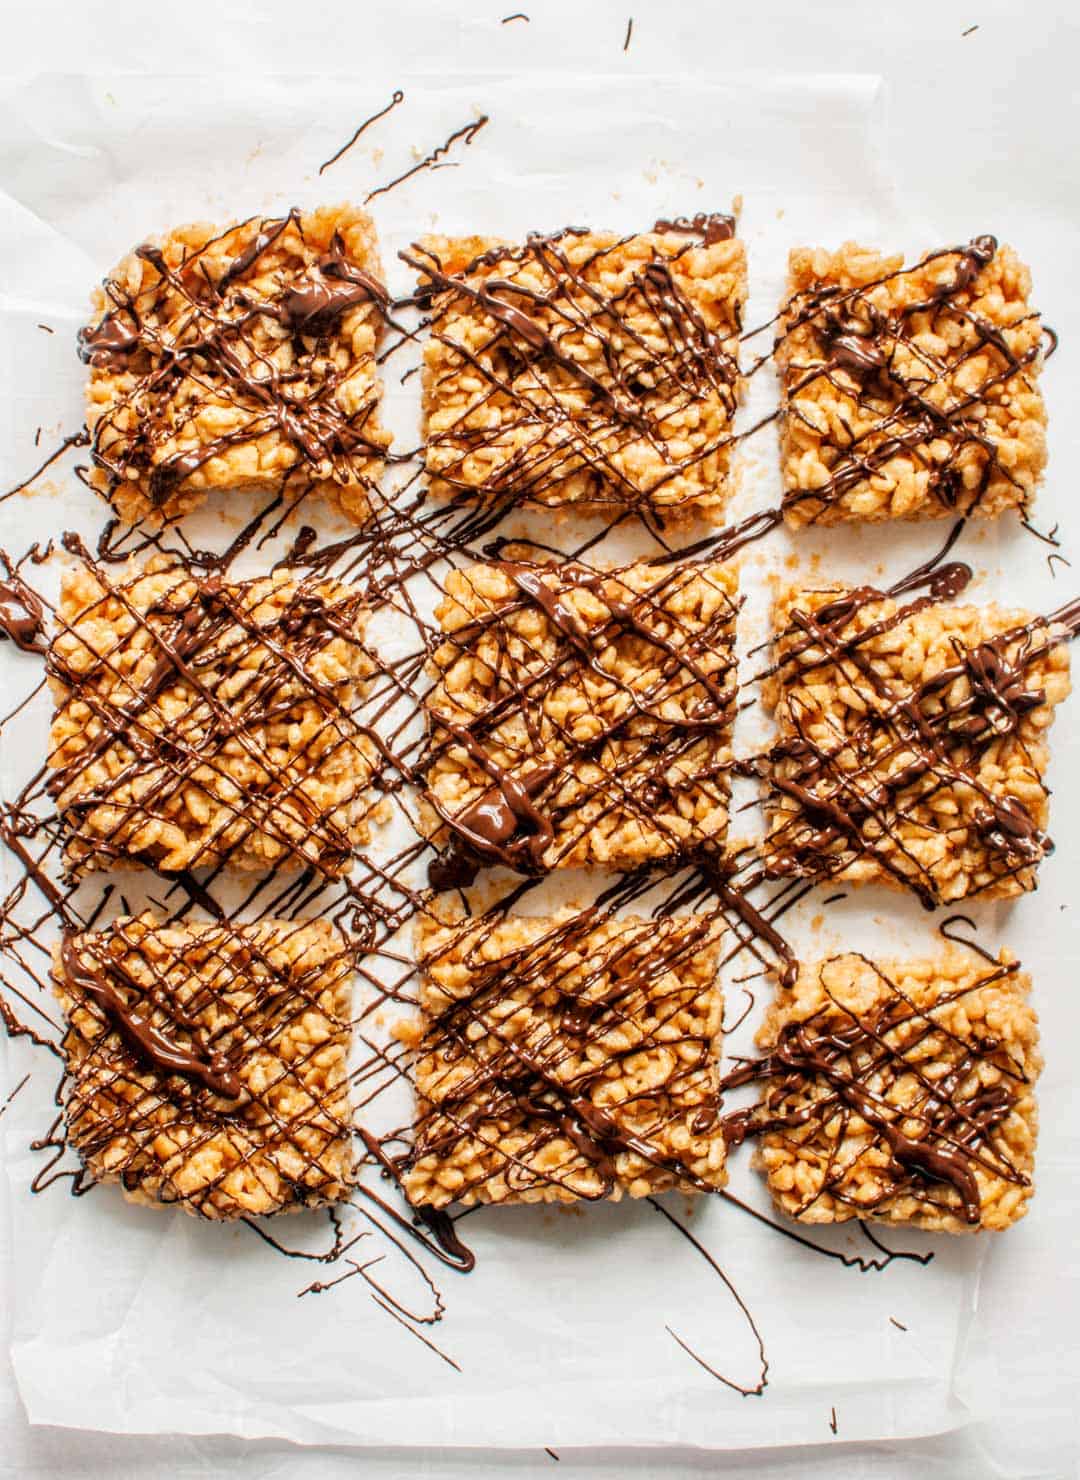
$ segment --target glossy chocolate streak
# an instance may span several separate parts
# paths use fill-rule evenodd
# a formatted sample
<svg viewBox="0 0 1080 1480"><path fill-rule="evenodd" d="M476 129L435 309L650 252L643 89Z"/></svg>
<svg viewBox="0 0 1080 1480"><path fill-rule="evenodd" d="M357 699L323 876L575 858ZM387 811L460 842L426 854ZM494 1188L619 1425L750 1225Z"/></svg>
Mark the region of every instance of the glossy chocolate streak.
<svg viewBox="0 0 1080 1480"><path fill-rule="evenodd" d="M250 241L215 278L202 263L217 239L192 252L182 265L170 266L159 248L144 244L135 251L188 309L175 339L163 340L161 326L144 318L145 291L135 296L117 279L106 279L103 290L110 307L100 321L79 331L79 355L95 369L130 373L135 379L119 407L96 422L91 446L95 463L107 472L112 487L138 474L149 475L150 496L159 504L210 459L274 430L295 447L304 463L345 479L355 470L357 461L383 452L364 430L376 404L374 390L354 412L344 411L334 393L349 370L326 369L327 336L336 332L343 313L368 304L381 323L388 300L384 287L351 262L341 236L334 235L329 249L300 280L284 284L277 299L253 298L244 281L291 226L299 228L300 214L295 208L284 217L257 221ZM186 377L209 377L228 399L234 427L210 442L162 458L161 449L175 438L175 410ZM288 372L250 346L245 332L260 315L273 317L294 335ZM137 429L132 433L124 419L132 405L137 409ZM317 392L299 392L297 386L310 379Z"/></svg>
<svg viewBox="0 0 1080 1480"><path fill-rule="evenodd" d="M658 219L653 228L656 233L668 233L700 236L705 245L731 239L735 236L736 222L734 216L722 213L711 213L699 212L692 218Z"/></svg>
<svg viewBox="0 0 1080 1480"><path fill-rule="evenodd" d="M983 234L967 244L933 252L912 267L904 267L857 288L829 286L796 294L784 307L774 353L793 330L810 324L819 349L813 363L785 367L785 416L797 419L799 393L825 377L843 396L857 396L860 420L869 422L868 429L846 443L834 461L828 481L818 488L785 490L784 504L818 520L850 491L872 479L895 456L928 441L947 443L948 454L929 465L930 491L941 507L969 512L979 504L994 473L1016 482L1000 458L993 436L984 430L978 408L988 392L1019 380L1040 361L1041 347L1014 355L1002 331L971 308L978 278L997 252L996 238ZM976 330L979 348L993 349L996 366L974 390L953 385L949 378L958 366L913 345L915 315L931 315L931 329L947 343L956 325ZM954 271L923 300L882 312L871 300L872 291L944 257L951 260ZM965 479L971 468L969 449L975 449L980 480L973 490ZM930 392L950 386L943 406ZM904 370L907 358L899 349L910 349L916 369Z"/></svg>
<svg viewBox="0 0 1080 1480"><path fill-rule="evenodd" d="M979 1166L1016 1185L1028 1186L1028 1179L1013 1167L1006 1142L995 1134L1008 1117L1025 1080L996 1043L942 1035L932 1011L920 1012L876 966L872 967L891 993L863 1017L836 1002L802 1022L789 1022L782 1028L773 1050L759 1060L746 1061L723 1078L724 1091L759 1080L766 1087L759 1104L726 1115L724 1131L731 1145L739 1145L747 1136L795 1132L800 1140L808 1127L821 1131L841 1112L858 1116L889 1155L894 1169L875 1201L859 1204L867 1213L906 1190L917 1196L931 1196L928 1184L941 1183L951 1187L965 1221L976 1226L980 1218L980 1195L974 1169ZM922 1075L920 1047L930 1037L943 1037L950 1060L947 1074L930 1080ZM1018 969L994 965L993 971L972 986L945 996L938 1005L956 1001ZM887 1097L900 1079L917 1082L921 1090L915 1099L905 1098L902 1115ZM1003 1081L986 1090L977 1073L984 1059L1003 1071ZM913 1135L902 1126L915 1121L921 1128Z"/></svg>
<svg viewBox="0 0 1080 1480"><path fill-rule="evenodd" d="M790 946L780 933L743 894L719 878L712 878L711 885L721 902L751 929L755 937L764 941L770 946L782 963L779 978L781 985L788 987L794 985L798 971L798 961Z"/></svg>
<svg viewBox="0 0 1080 1480"><path fill-rule="evenodd" d="M475 1266L475 1256L458 1235L453 1221L445 1210L428 1207L414 1208L414 1216L429 1233L434 1241L434 1250L442 1261L464 1273L470 1272ZM377 1138L364 1128L360 1126L359 1135L371 1157L382 1170L383 1175L401 1187L401 1174L398 1165L390 1158ZM398 1213L369 1188L361 1187L362 1194L382 1208L403 1228L428 1248L432 1247L429 1240L405 1223Z"/></svg>
<svg viewBox="0 0 1080 1480"><path fill-rule="evenodd" d="M44 606L37 594L18 576L10 574L8 580L0 580L0 638L13 642L21 651L43 656L47 649L44 625ZM0 550L0 560L5 558ZM10 572L10 562L5 562Z"/></svg>
<svg viewBox="0 0 1080 1480"><path fill-rule="evenodd" d="M137 1054L165 1074L179 1074L198 1081L214 1093L230 1100L237 1100L244 1092L243 1082L230 1068L224 1054L214 1051L203 1054L182 1047L153 1026L149 1017L131 1005L112 979L115 963L94 958L94 964L88 964L86 958L91 946L85 937L78 946L70 936L62 944L62 963L68 985L76 999L92 1000L106 1015ZM188 1025L194 1039L196 1032Z"/></svg>

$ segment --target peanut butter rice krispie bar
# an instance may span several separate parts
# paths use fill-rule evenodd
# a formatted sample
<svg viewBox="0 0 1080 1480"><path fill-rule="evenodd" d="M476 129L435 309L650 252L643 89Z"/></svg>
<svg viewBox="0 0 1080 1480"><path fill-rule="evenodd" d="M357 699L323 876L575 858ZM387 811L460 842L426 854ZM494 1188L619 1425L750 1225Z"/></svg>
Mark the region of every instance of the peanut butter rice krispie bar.
<svg viewBox="0 0 1080 1480"><path fill-rule="evenodd" d="M1031 1195L1038 1116L1034 1087L1042 1067L1035 1013L1027 1001L1031 982L1003 957L998 967L952 948L939 959L878 963L851 953L805 967L792 990L780 990L756 1039L767 1053L764 1096L754 1114L762 1137L754 1157L780 1210L804 1223L831 1223L862 1217L950 1232L1005 1228L1025 1215Z"/></svg>
<svg viewBox="0 0 1080 1480"><path fill-rule="evenodd" d="M79 336L80 355L90 366L86 408L95 464L90 479L124 520L170 519L192 510L213 490L314 493L330 499L358 524L369 518L371 492L390 438L377 417L381 389L375 359L386 306L372 220L356 207L346 205L272 219L255 218L222 228L202 223L180 228L134 249L95 293L93 322Z"/></svg>
<svg viewBox="0 0 1080 1480"><path fill-rule="evenodd" d="M414 1205L535 1202L646 1196L673 1187L691 1192L725 1185L725 1143L719 1118L719 1067L722 997L716 974L721 930L714 918L698 915L618 919L597 910L542 919L489 915L445 925L428 919L419 924L423 1016L414 1028L414 1070L419 1103L413 1146L406 1163L404 1190Z"/></svg>
<svg viewBox="0 0 1080 1480"><path fill-rule="evenodd" d="M87 560L65 573L47 669L56 707L49 742L50 787L65 828L64 862L72 873L121 865L148 865L165 872L212 866L246 869L313 867L330 876L348 871L353 846L366 839L375 751L353 718L354 703L371 664L362 644L367 611L350 587L283 568L266 577L235 583L198 575L175 556L160 554L118 577Z"/></svg>
<svg viewBox="0 0 1080 1480"><path fill-rule="evenodd" d="M775 711L778 738L767 759L770 823L765 864L770 877L824 877L912 888L929 905L971 896L1006 897L1035 888L1038 865L1052 846L1048 838L1047 729L1071 686L1064 628L1021 609L936 604L930 596L905 601L870 590L833 587L813 591L785 590L775 606L775 666L764 686L765 703Z"/></svg>
<svg viewBox="0 0 1080 1480"><path fill-rule="evenodd" d="M736 670L733 648L737 604L735 571L718 563L638 564L603 571L577 563L545 565L507 559L451 572L437 616L445 637L428 665L436 684L425 700L429 731L424 767L426 811L430 834L438 846L452 845L443 883L458 869L494 862L528 873L578 865L623 868L722 850L727 829Z"/></svg>
<svg viewBox="0 0 1080 1480"><path fill-rule="evenodd" d="M424 352L423 391L427 469L437 494L556 507L577 505L593 512L645 511L668 520L719 519L728 500L732 421L740 391L738 344L746 285L745 252L729 217L713 217L694 223L657 223L661 229L632 236L570 229L515 246L493 238L426 238L403 257L417 270L431 305L431 335Z"/></svg>
<svg viewBox="0 0 1080 1480"><path fill-rule="evenodd" d="M351 1013L351 959L341 939L327 921L167 926L149 914L121 918L107 929L69 937L54 949L53 975L66 1020L64 1110L67 1139L95 1181L119 1182L126 1198L141 1204L179 1204L186 1212L218 1220L261 1215L332 1203L347 1197L352 1161L347 1063Z"/></svg>
<svg viewBox="0 0 1080 1480"><path fill-rule="evenodd" d="M1028 509L1046 461L1046 413L1038 382L1042 366L1042 326L1030 304L1031 274L1012 249L982 235L965 247L937 251L905 270L902 255L887 256L849 242L836 252L802 247L792 251L776 356L784 390L781 447L785 516L790 525L948 516L968 512L994 517L1007 508Z"/></svg>

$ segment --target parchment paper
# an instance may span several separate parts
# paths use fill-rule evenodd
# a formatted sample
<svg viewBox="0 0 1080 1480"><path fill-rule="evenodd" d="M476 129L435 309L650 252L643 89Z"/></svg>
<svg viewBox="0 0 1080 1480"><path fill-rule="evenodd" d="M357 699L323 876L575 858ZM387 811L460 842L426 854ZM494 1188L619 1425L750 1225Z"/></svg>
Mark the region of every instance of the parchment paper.
<svg viewBox="0 0 1080 1480"><path fill-rule="evenodd" d="M284 1260L249 1231L129 1207L108 1187L75 1202L59 1186L36 1198L26 1189L42 1161L27 1145L51 1120L52 1066L20 1044L0 1046L8 1088L32 1072L1 1121L13 1219L14 1369L31 1421L121 1432L225 1432L315 1443L481 1445L693 1444L715 1448L815 1442L827 1436L832 1415L845 1438L880 1439L941 1431L994 1404L992 1357L966 1338L978 1304L982 1243L888 1234L887 1246L935 1256L926 1266L904 1258L867 1272L801 1246L728 1203L668 1198L662 1204L694 1233L696 1248L650 1203L556 1211L497 1209L471 1214L462 1226L478 1268L465 1278L420 1255L421 1270L370 1224L358 1249L369 1273L421 1317L435 1312L434 1279L446 1312L427 1333L459 1371L387 1316L362 1278L319 1296L297 1292L335 1270ZM750 249L750 326L774 314L789 245L858 237L916 252L933 243L933 223L898 213L875 143L879 86L874 78L747 79L704 86L668 76L615 83L567 76L559 88L515 77L402 77L377 87L363 80L49 78L0 95L0 414L6 485L31 471L52 439L79 426L82 376L71 343L92 284L141 236L186 219L218 219L365 195L482 113L491 119L472 144L373 203L392 287L409 286L395 252L422 231L518 233L578 222L630 229L745 198L741 229ZM932 925L911 900L863 890L819 918L813 898L790 923L795 946L818 952L852 944L891 952L932 949ZM937 527L873 535L845 531L799 539L802 569L818 554L829 573L904 572L938 546ZM15 549L68 527L96 536L104 511L76 481L44 477L33 496L1 506L3 541ZM1046 576L1027 555L1000 572L994 534L982 533L960 551L984 568L979 598L1006 589L1047 605ZM795 548L779 533L745 558L743 647L761 640L768 581ZM778 500L774 442L769 430L748 445L733 519ZM397 86L407 100L322 177L315 170ZM27 751L0 754L0 779L9 796L37 762L29 747L48 721L46 710L26 720ZM406 445L415 438L418 389L390 378L391 417ZM326 1222L297 1218L275 1226L279 1237L313 1252L327 1243ZM814 1237L835 1255L884 1260L858 1229ZM768 1203L742 1152L735 1162L731 1189L764 1212ZM742 1300L763 1340L770 1379L762 1397L743 1397L716 1378L753 1387L761 1364ZM194 537L228 538L225 502L213 502L192 523ZM769 373L756 377L739 425L750 425L776 397ZM25 693L27 661L0 650L3 696ZM1066 736L1058 725L1056 778L1067 793ZM1007 914L987 907L972 912L1000 937ZM746 1046L762 1000L732 1047ZM748 356L768 349L769 333L746 346Z"/></svg>

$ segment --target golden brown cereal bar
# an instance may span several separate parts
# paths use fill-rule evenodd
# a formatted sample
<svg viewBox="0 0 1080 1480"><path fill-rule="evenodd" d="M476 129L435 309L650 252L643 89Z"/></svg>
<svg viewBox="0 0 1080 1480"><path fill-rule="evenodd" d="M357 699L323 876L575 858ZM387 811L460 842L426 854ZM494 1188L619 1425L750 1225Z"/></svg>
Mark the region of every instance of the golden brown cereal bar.
<svg viewBox="0 0 1080 1480"><path fill-rule="evenodd" d="M350 1039L352 960L330 923L267 920L255 925L165 925L150 914L121 918L107 929L68 937L54 950L53 975L66 1020L64 1109L67 1137L94 1181L119 1182L126 1197L139 1204L179 1204L186 1212L214 1219L261 1215L332 1203L347 1197L352 1162L347 1057Z"/></svg>
<svg viewBox="0 0 1080 1480"><path fill-rule="evenodd" d="M371 493L390 439L378 420L379 383L375 360L385 306L373 224L365 212L348 205L274 219L255 218L223 228L202 224L189 225L135 248L97 290L93 322L80 334L80 353L90 367L86 414L93 447L92 481L125 520L174 518L191 510L216 489L320 494L330 499L358 524L369 518Z"/></svg>
<svg viewBox="0 0 1080 1480"><path fill-rule="evenodd" d="M435 686L425 701L429 725L425 792L436 842L452 844L443 882L482 863L500 863L526 873L582 865L622 868L722 850L727 829L732 728L736 680L733 646L737 605L735 572L717 563L635 564L599 571L578 563L547 565L505 559L451 572L438 616L445 639L429 663Z"/></svg>
<svg viewBox="0 0 1080 1480"><path fill-rule="evenodd" d="M968 511L991 517L1008 508L1028 509L1046 461L1045 409L1038 383L1042 360L1040 317L1030 306L1031 275L1012 249L984 235L965 247L938 251L905 270L902 255L888 257L850 242L835 252L801 247L792 251L776 356L783 383L782 460L785 517L791 526L854 520L949 516Z"/></svg>
<svg viewBox="0 0 1080 1480"><path fill-rule="evenodd" d="M732 422L739 394L738 343L746 285L745 252L729 217L710 217L694 223L658 223L655 230L630 237L571 229L514 246L492 238L426 238L407 254L431 302L431 337L425 348L423 382L427 469L437 494L557 507L575 504L594 512L644 511L676 522L699 516L719 520L728 499Z"/></svg>
<svg viewBox="0 0 1080 1480"><path fill-rule="evenodd" d="M164 872L217 865L245 869L314 867L333 876L348 871L354 846L366 838L374 752L352 715L361 680L372 668L362 644L366 612L356 593L338 583L282 568L264 578L230 584L198 574L177 557L159 554L119 578L88 561L66 572L47 666L56 706L50 737L51 788L66 830L65 863L74 872L125 864L147 864Z"/></svg>
<svg viewBox="0 0 1080 1480"><path fill-rule="evenodd" d="M928 905L972 896L1005 897L1035 888L1037 867L1048 850L1047 732L1057 704L1070 692L1068 652L1055 626L1022 610L936 604L928 597L905 601L870 590L834 588L782 592L775 609L775 667L765 685L765 701L775 710L778 738L767 760L771 815L765 862L771 877L827 877L913 888Z"/></svg>
<svg viewBox="0 0 1080 1480"><path fill-rule="evenodd" d="M870 1218L952 1232L1005 1228L1025 1214L1030 1197L1038 1119L1034 1087L1042 1066L1035 1014L1027 1001L1031 980L1004 959L997 967L952 948L940 959L877 963L859 954L845 954L804 967L792 991L780 990L757 1037L766 1053L763 1096L749 1123L762 1137L755 1159L777 1204L787 1215L811 1224Z"/></svg>
<svg viewBox="0 0 1080 1480"><path fill-rule="evenodd" d="M423 980L414 1069L420 1106L403 1185L413 1204L562 1201L648 1195L675 1186L689 1192L725 1185L725 1145L718 1114L722 996L716 973L721 930L713 916L675 915L653 920L615 917L595 910L543 919L488 915L451 924L422 920L418 933Z"/></svg>

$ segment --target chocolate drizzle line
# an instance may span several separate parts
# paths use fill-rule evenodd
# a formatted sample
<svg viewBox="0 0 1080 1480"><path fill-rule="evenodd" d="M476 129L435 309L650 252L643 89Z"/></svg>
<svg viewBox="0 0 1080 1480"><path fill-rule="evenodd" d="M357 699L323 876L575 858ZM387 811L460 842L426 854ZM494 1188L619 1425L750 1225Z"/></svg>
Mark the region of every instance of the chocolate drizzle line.
<svg viewBox="0 0 1080 1480"><path fill-rule="evenodd" d="M490 120L486 114L451 133L446 140L413 166L386 184L378 187L367 194L364 200L365 205L378 196L385 194L424 170L433 170L455 166L456 162L445 159L457 141L463 141L464 146L470 145L480 131Z"/></svg>
<svg viewBox="0 0 1080 1480"><path fill-rule="evenodd" d="M980 316L971 306L980 272L992 261L998 246L995 237L983 234L965 245L933 251L913 266L899 268L857 288L843 289L833 285L797 293L783 307L774 354L794 331L810 325L818 348L811 362L785 365L784 417L799 419L799 396L825 377L843 398L856 397L860 420L871 424L837 449L827 482L819 487L786 489L784 508L798 509L800 520L818 521L850 493L866 485L897 453L915 453L930 442L948 444L948 456L924 459L930 491L942 511L969 512L981 503L993 474L1015 485L1021 510L1026 508L1027 496L999 455L993 434L985 429L980 407L988 392L1027 381L1037 371L1042 352L1039 344L1019 355L1013 352L1004 331ZM947 344L957 325L976 331L978 351L992 351L995 366L975 389L952 379L971 352L966 350L960 358L932 355L915 342L917 316L928 315L931 331ZM953 276L935 287L927 299L883 312L872 300L873 290L914 273L942 258L952 259ZM961 454L976 448L981 476L974 490L966 488L960 473ZM939 405L931 392L946 392L946 405ZM1024 315L1011 328L1037 315Z"/></svg>
<svg viewBox="0 0 1080 1480"><path fill-rule="evenodd" d="M648 1202L693 1246L723 1283L742 1314L755 1339L760 1367L757 1382L752 1386L744 1386L718 1372L699 1355L669 1326L664 1327L677 1344L696 1362L718 1381L744 1397L762 1396L768 1384L769 1365L762 1336L748 1307L728 1276L715 1259L692 1233L664 1205L649 1197Z"/></svg>
<svg viewBox="0 0 1080 1480"><path fill-rule="evenodd" d="M12 1103L29 1081L32 1073L28 1072L17 1083L5 1098L2 1104L0 1104L0 1119L4 1115Z"/></svg>
<svg viewBox="0 0 1080 1480"><path fill-rule="evenodd" d="M153 1026L148 1017L134 1006L115 978L119 977L129 992L139 993L138 985L119 964L95 952L87 939L80 950L69 936L62 944L62 964L68 988L76 998L96 1005L138 1055L165 1075L179 1074L199 1083L224 1099L238 1099L243 1093L241 1082L220 1050L207 1049L201 1042L201 1033L194 1018L173 1008L191 1038L193 1048L184 1048ZM86 955L92 955L92 964L87 964Z"/></svg>
<svg viewBox="0 0 1080 1480"><path fill-rule="evenodd" d="M44 627L44 605L33 589L13 570L9 568L7 580L0 580L0 640L9 640L23 652L44 656L47 649Z"/></svg>
<svg viewBox="0 0 1080 1480"><path fill-rule="evenodd" d="M331 166L343 157L353 146L367 129L392 111L404 101L405 95L403 91L396 88L389 103L362 122L349 139L337 152L319 166L318 172L320 176Z"/></svg>
<svg viewBox="0 0 1080 1480"><path fill-rule="evenodd" d="M304 576L285 590L259 582L224 583L216 573L200 578L179 558L155 572L167 591L148 606L147 577L140 571L116 581L72 535L64 543L96 578L102 596L70 622L57 613L63 641L52 644L47 661L61 719L86 712L94 717L92 739L66 735L48 757L51 778L23 791L22 805L32 802L42 786L57 800L67 833L65 857L73 871L115 862L165 864L173 845L160 840L194 826L188 813L194 791L213 815L196 833L199 851L193 866L226 866L246 848L265 845L288 866L314 865L332 875L346 868L364 803L361 784L367 762L352 709L354 685L324 683L319 668L333 650L360 670L367 661L360 640L364 606L355 591ZM84 637L119 602L130 627L89 661ZM318 778L335 776L345 765L356 778L329 790L329 804L316 805ZM277 726L308 727L301 747L291 748L276 739ZM269 618L260 607L277 592L282 597ZM340 821L343 811L353 814L352 831Z"/></svg>
<svg viewBox="0 0 1080 1480"><path fill-rule="evenodd" d="M527 944L508 947L499 941L502 913L465 920L422 966L438 984L440 963L462 950L469 990L457 989L444 1008L427 1007L417 1058L427 1066L419 1088L427 1107L414 1128L412 1148L398 1166L404 1173L424 1165L426 1157L453 1158L455 1146L481 1145L490 1149L489 1162L469 1156L479 1168L475 1182L465 1181L457 1192L496 1201L491 1179L505 1180L507 1192L545 1186L593 1201L610 1196L621 1182L614 1159L627 1151L675 1186L711 1190L690 1163L703 1152L700 1143L673 1157L663 1150L669 1128L685 1126L693 1137L706 1136L717 1121L716 1062L711 1039L683 1022L708 1021L711 989L680 982L680 972L709 948L717 932L711 917L673 917L653 923L614 920L612 906L598 904L565 920L555 920ZM664 1084L606 1108L608 1056L588 1054L590 1045L602 1045L621 1033L629 1033L638 1053L662 1060L678 1043L679 1067ZM501 1030L508 981L513 982L518 1015L528 1013L529 1028L512 1033ZM505 1120L520 1128L513 1151L504 1150L498 1128ZM582 979L566 982L566 959L587 961ZM572 1159L546 1155L556 1144L574 1147ZM552 995L562 995L561 1004L548 1006Z"/></svg>
<svg viewBox="0 0 1080 1480"><path fill-rule="evenodd" d="M817 1243L789 1223L781 1223L769 1217L725 1189L720 1194L721 1199L735 1206L744 1214L801 1247L862 1274L882 1272L895 1261L906 1261L925 1266L933 1261L935 1253L890 1249L876 1237L868 1223L860 1222L859 1227L865 1238L884 1254L884 1258L855 1255Z"/></svg>
<svg viewBox="0 0 1080 1480"><path fill-rule="evenodd" d="M0 504L26 490L29 490L39 477L71 449L90 445L90 439L84 428L77 432L64 437L58 445L30 475L0 495Z"/></svg>

